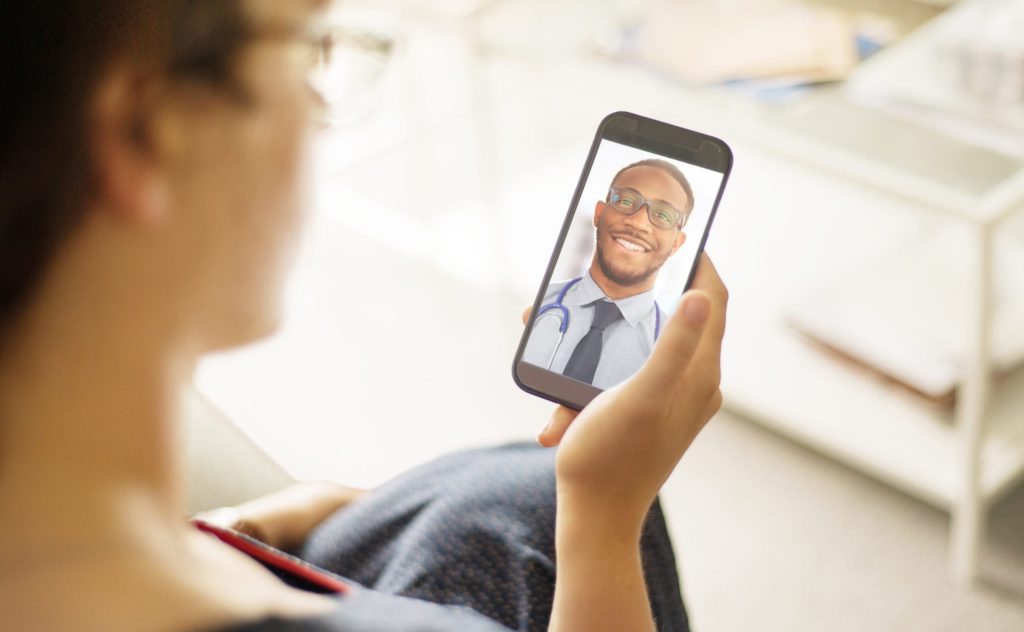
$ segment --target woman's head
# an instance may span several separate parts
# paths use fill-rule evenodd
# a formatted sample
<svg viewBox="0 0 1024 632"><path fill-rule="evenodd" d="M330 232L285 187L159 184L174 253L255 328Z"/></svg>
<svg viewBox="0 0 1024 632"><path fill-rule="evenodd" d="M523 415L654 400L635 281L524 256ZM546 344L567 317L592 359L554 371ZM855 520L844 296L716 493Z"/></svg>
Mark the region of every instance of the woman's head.
<svg viewBox="0 0 1024 632"><path fill-rule="evenodd" d="M6 3L0 15L0 129L0 248L6 254L0 270L0 336L4 336L41 301L77 294L80 301L117 303L144 318L151 315L203 348L231 345L265 334L276 324L279 284L299 217L303 156L315 102L305 82L313 2L218 0L42 0L38 2Z"/></svg>

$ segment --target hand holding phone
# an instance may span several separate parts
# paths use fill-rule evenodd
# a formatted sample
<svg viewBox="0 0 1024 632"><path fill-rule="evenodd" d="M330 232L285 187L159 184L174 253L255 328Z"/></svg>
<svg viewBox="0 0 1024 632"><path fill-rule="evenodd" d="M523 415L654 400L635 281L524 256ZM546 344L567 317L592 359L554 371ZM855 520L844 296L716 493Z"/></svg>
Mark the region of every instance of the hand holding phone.
<svg viewBox="0 0 1024 632"><path fill-rule="evenodd" d="M557 575L551 629L654 629L639 543L656 494L690 444L721 404L718 382L720 349L725 320L726 291L706 256L701 260L692 291L687 292L675 314L666 322L664 332L648 362L631 380L601 393L579 413L560 406L540 440L547 445L558 444L556 459L557 509L556 527Z"/></svg>
<svg viewBox="0 0 1024 632"><path fill-rule="evenodd" d="M537 440L544 446L558 445L557 470L559 490L578 500L585 499L590 509L601 506L629 521L642 519L658 491L692 441L721 405L720 381L720 355L724 329L728 293L707 255L702 255L692 290L685 294L679 308L666 323L664 334L648 361L630 381L600 393L580 414L568 407L559 407Z"/></svg>

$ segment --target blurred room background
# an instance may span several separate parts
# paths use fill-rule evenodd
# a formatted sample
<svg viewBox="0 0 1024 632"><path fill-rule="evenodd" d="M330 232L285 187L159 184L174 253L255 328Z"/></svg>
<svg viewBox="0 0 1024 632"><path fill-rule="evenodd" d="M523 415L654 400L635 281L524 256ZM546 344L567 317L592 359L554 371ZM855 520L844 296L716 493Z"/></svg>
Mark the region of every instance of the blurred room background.
<svg viewBox="0 0 1024 632"><path fill-rule="evenodd" d="M1024 630L1024 358L1024 0L347 0L334 16L346 43L325 79L337 95L334 119L316 154L318 177L307 244L290 287L287 323L270 341L203 361L197 385L293 476L373 486L406 468L453 449L535 437L553 406L518 390L511 380L511 361L522 330L520 314L534 298L599 120L611 111L628 110L724 138L735 150L735 167L706 247L732 292L723 366L724 408L696 442L662 493L696 630Z"/></svg>

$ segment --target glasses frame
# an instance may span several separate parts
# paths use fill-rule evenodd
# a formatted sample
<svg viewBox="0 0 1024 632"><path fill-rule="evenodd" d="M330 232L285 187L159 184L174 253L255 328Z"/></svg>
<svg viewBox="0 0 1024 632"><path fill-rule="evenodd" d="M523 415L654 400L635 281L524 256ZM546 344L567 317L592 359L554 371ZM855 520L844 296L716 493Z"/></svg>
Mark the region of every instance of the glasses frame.
<svg viewBox="0 0 1024 632"><path fill-rule="evenodd" d="M320 128L327 129L335 126L337 122L333 109L341 103L336 86L329 86L329 67L338 55L342 55L346 52L364 55L383 67L392 56L396 43L394 38L343 25L333 25L326 28L312 30L283 27L265 27L254 29L252 39L283 42L292 47L301 59L306 73L306 83L313 101L313 118Z"/></svg>
<svg viewBox="0 0 1024 632"><path fill-rule="evenodd" d="M656 199L649 199L645 197L637 190L629 187L611 187L608 191L606 199L606 204L610 205L616 212L628 216L633 216L642 208L646 206L648 219L653 227L660 230L670 230L681 231L684 227L690 215L691 211L683 211L664 200ZM676 224L671 227L665 227L658 224L652 215L653 213L652 203L656 202L662 204L673 210L677 214L679 218ZM635 194L639 200L640 204L631 212L621 209L616 202L611 201L613 196L619 195L625 191Z"/></svg>

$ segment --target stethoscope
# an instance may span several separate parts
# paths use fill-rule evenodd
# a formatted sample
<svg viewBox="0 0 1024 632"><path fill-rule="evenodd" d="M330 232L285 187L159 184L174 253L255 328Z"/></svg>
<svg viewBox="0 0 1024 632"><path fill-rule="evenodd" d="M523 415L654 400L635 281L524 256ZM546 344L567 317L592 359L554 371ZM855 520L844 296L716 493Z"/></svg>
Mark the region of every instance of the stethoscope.
<svg viewBox="0 0 1024 632"><path fill-rule="evenodd" d="M559 337L552 351L546 368L550 370L557 352L561 345L570 322L570 314L568 309L563 303L566 293L576 284L581 281L582 277L578 277L566 283L560 291L555 302L540 306L534 325L546 314L560 311ZM654 341L656 342L660 334L660 310L655 300L655 322Z"/></svg>

